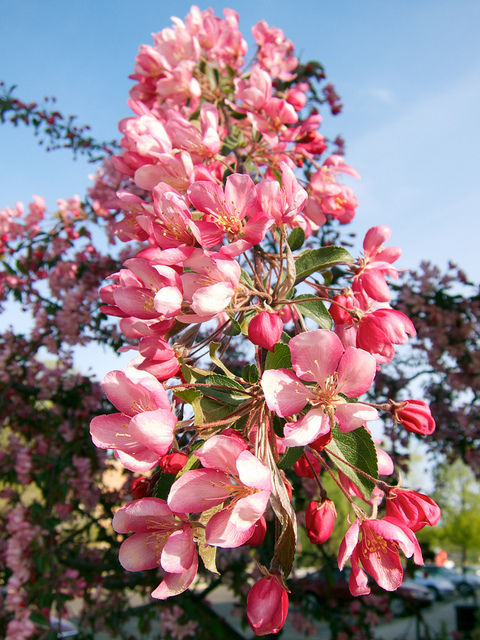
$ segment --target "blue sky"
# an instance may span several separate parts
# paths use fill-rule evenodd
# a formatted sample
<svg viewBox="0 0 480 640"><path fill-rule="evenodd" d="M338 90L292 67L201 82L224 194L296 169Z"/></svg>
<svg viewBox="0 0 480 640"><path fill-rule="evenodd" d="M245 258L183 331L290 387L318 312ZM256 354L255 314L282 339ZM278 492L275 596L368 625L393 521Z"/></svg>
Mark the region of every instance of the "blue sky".
<svg viewBox="0 0 480 640"><path fill-rule="evenodd" d="M477 245L480 229L480 130L478 120L480 97L480 4L475 0L367 0L296 0L232 0L227 5L216 1L199 5L201 9L212 6L218 15L226 5L239 12L241 30L251 45L250 27L261 18L282 29L295 44L301 60L319 58L344 101L344 112L336 118L325 118L324 133L333 137L340 132L347 141L347 161L358 169L363 179L354 185L360 204L352 229L361 237L371 225L383 223L393 228L392 243L403 247L402 268L413 268L424 258L444 266L449 258L459 263L477 281L480 277ZM102 140L117 137L117 121L130 113L126 103L136 51L141 43L151 43L151 34L169 25L172 14L183 18L189 10L190 2L105 0L70 2L63 0L11 0L3 4L0 35L3 81L18 85L17 95L29 101L55 95L62 113L79 115L79 122L91 124L94 135ZM4 126L0 128L0 207L30 198L32 193L44 195L53 209L56 198L84 192L93 168L82 161L71 162L68 152L44 153L28 130Z"/></svg>
<svg viewBox="0 0 480 640"><path fill-rule="evenodd" d="M393 230L391 243L403 247L400 268L414 268L424 259L443 266L451 259L464 268L473 280L480 281L478 246L480 234L480 129L478 122L480 99L480 3L475 0L296 0L231 0L227 5L216 1L199 5L202 10L211 5L219 16L225 5L239 12L241 29L253 52L250 27L261 19L284 30L287 37L293 41L300 59L320 59L344 102L344 112L336 118L325 117L323 131L330 138L341 132L347 143L346 160L362 174L361 182L351 181L360 203L355 221L348 230L358 233L358 244L369 226L387 223ZM70 2L63 0L9 0L3 3L0 37L2 67L0 77L8 85L17 84L17 96L27 101L40 100L45 96L56 96L62 113L77 115L79 123L90 123L94 137L108 140L117 136L117 121L131 113L126 105L135 56L140 43L151 43L151 34L169 26L172 14L183 19L190 7L190 2L105 0ZM45 196L51 209L57 198L84 193L94 168L82 160L73 161L67 151L45 154L28 129L0 126L0 208L19 200L28 201L33 193Z"/></svg>

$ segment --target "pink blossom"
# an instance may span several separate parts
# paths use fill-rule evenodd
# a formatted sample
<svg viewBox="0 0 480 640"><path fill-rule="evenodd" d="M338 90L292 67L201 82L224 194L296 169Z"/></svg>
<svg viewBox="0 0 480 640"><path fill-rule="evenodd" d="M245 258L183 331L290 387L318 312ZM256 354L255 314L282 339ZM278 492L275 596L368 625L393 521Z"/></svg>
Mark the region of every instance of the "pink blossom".
<svg viewBox="0 0 480 640"><path fill-rule="evenodd" d="M146 320L159 320L177 315L181 311L183 298L182 291L182 283L179 275L174 269L168 266L152 264L149 260L137 257L126 261L123 269L118 274L114 274L111 278L117 280L117 284L107 286L102 288L100 292L101 299L112 306L105 308L105 312L126 317L130 316ZM119 310L114 312L116 306Z"/></svg>
<svg viewBox="0 0 480 640"><path fill-rule="evenodd" d="M282 173L281 186L277 180L272 179L268 179L258 184L256 188L262 209L265 212L275 219L277 226L284 224L291 226L299 226L299 222L300 214L304 207L307 199L307 193L299 183L291 168L285 162L281 162L280 166Z"/></svg>
<svg viewBox="0 0 480 640"><path fill-rule="evenodd" d="M120 562L127 571L141 571L154 569L160 566L166 573L163 581L152 593L153 598L164 599L182 593L192 582L197 572L198 560L193 535L193 530L183 514L172 512L164 500L152 497L146 497L128 504L118 510L113 519L112 526L117 533L135 533L121 544L119 555Z"/></svg>
<svg viewBox="0 0 480 640"><path fill-rule="evenodd" d="M379 520L373 519L356 520L349 528L340 546L338 557L338 565L341 571L349 558L352 565L349 584L352 595L356 596L370 593L366 572L373 577L379 586L388 591L395 591L403 581L403 571L399 555L399 547L408 559L412 556L416 564L423 565L423 560L419 544L413 532L400 521L391 517L386 517Z"/></svg>
<svg viewBox="0 0 480 640"><path fill-rule="evenodd" d="M247 599L247 616L250 626L256 635L260 636L278 633L282 628L285 622L287 616L289 603L287 592L282 583L281 577L273 573L258 580L250 590Z"/></svg>
<svg viewBox="0 0 480 640"><path fill-rule="evenodd" d="M314 478L319 476L321 472L321 467L320 463L316 457L309 451L305 450L304 452L293 466L293 469L299 477L308 478L314 479Z"/></svg>
<svg viewBox="0 0 480 640"><path fill-rule="evenodd" d="M286 369L268 370L264 372L261 383L269 409L276 412L281 418L297 414L308 404L313 406L305 415L301 415L297 421L287 423L284 428L285 446L304 446L330 431L333 419L337 422L341 431L348 432L363 425L365 421L377 419L378 415L376 410L361 403L348 403L343 396L355 398L364 393L370 388L375 374L375 361L371 355L360 349L350 347L344 352L340 339L331 331L320 329L295 336L289 343L295 373ZM315 387L304 385L300 379L316 383Z"/></svg>
<svg viewBox="0 0 480 640"><path fill-rule="evenodd" d="M383 243L388 240L391 234L391 229L383 224L369 229L366 235L363 243L364 251L364 257L360 259L360 267L354 278L353 285L353 289L363 291L370 297L380 302L388 302L391 297L391 293L384 276L388 275L398 280L398 271L391 264L399 258L401 254L401 250L397 247L392 247L384 248Z"/></svg>
<svg viewBox="0 0 480 640"><path fill-rule="evenodd" d="M312 175L310 183L311 193L305 208L305 215L319 226L325 224L327 214L344 224L353 219L358 202L352 189L337 182L337 175L341 172L360 179L357 171L345 163L341 156L333 155L326 159L322 167Z"/></svg>
<svg viewBox="0 0 480 640"><path fill-rule="evenodd" d="M183 298L190 306L193 313L177 316L178 321L186 323L207 321L217 316L227 308L236 292L240 278L241 270L237 261L221 254L198 249L194 249L190 257L184 262L184 266L192 270L182 274L181 279L183 287Z"/></svg>
<svg viewBox="0 0 480 640"><path fill-rule="evenodd" d="M121 413L96 416L89 425L93 443L98 447L104 449L114 449L122 464L131 471L145 472L154 467L161 456L167 453L171 446L177 420L171 409L166 392L161 384L150 374L128 366L124 371L114 371L107 374L102 382L102 386L108 398Z"/></svg>
<svg viewBox="0 0 480 640"><path fill-rule="evenodd" d="M189 199L197 209L205 214L202 220L196 222L196 226L201 234L200 244L205 247L210 247L222 242L225 237L230 243L221 249L221 253L231 256L236 256L262 241L268 229L273 222L272 216L261 211L254 184L252 180L248 175L240 174L234 174L227 177L224 192L218 184L205 181L194 182L187 191Z"/></svg>
<svg viewBox="0 0 480 640"><path fill-rule="evenodd" d="M178 112L172 109L168 113L168 118L165 126L175 148L182 149L188 151L194 163L196 164L214 156L218 153L221 143L218 131L218 112L216 106L205 102L200 109L200 121L201 131L196 127L194 123L185 118Z"/></svg>
<svg viewBox="0 0 480 640"><path fill-rule="evenodd" d="M358 324L356 339L356 346L367 351L373 355L378 364L382 364L390 362L393 358L395 353L394 344L405 344L408 340L408 335L413 337L416 336L416 330L411 320L401 312L390 308L381 308L379 309L365 313L361 318Z"/></svg>
<svg viewBox="0 0 480 640"><path fill-rule="evenodd" d="M211 437L195 454L203 466L202 469L186 471L173 485L168 498L168 506L175 512L200 513L225 502L223 508L211 517L206 527L206 540L208 544L225 548L239 547L252 536L256 523L265 512L272 489L270 472L266 465L247 450L247 444L236 438L220 435Z"/></svg>
<svg viewBox="0 0 480 640"><path fill-rule="evenodd" d="M425 525L434 526L438 521L441 515L441 511L437 504L429 497L418 492L405 490L397 487L388 491L386 509L387 516L397 519L414 532L421 530Z"/></svg>
<svg viewBox="0 0 480 640"><path fill-rule="evenodd" d="M264 540L267 530L267 525L264 516L261 516L259 520L255 523L251 537L241 546L246 546L248 545L254 547L259 546Z"/></svg>

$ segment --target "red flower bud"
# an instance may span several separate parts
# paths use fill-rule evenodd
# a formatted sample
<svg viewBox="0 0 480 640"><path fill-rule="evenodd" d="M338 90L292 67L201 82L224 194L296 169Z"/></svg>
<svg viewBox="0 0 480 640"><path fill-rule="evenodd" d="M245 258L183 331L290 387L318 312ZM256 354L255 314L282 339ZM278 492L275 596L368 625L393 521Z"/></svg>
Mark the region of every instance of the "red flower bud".
<svg viewBox="0 0 480 640"><path fill-rule="evenodd" d="M160 458L159 463L160 467L164 473L172 474L176 474L183 469L188 459L188 455L179 452L175 452L164 455Z"/></svg>
<svg viewBox="0 0 480 640"><path fill-rule="evenodd" d="M135 499L139 499L145 497L150 485L150 481L145 477L141 476L141 477L133 479L131 483L130 488L132 494Z"/></svg>
<svg viewBox="0 0 480 640"><path fill-rule="evenodd" d="M398 409L394 409L393 414L395 420L403 425L407 431L422 435L431 435L434 431L436 426L429 407L425 402L418 400L408 400L407 404L404 408Z"/></svg>
<svg viewBox="0 0 480 640"><path fill-rule="evenodd" d="M313 544L322 544L328 540L332 533L334 526L336 514L335 506L332 501L327 499L320 503L316 501L312 501L308 506L306 511L305 520L306 528L309 539Z"/></svg>
<svg viewBox="0 0 480 640"><path fill-rule="evenodd" d="M315 475L319 476L321 472L321 466L319 462L316 458L312 453L306 451L293 466L295 473L300 477L306 478L310 478L314 479ZM314 472L308 461L309 459L314 468Z"/></svg>
<svg viewBox="0 0 480 640"><path fill-rule="evenodd" d="M262 515L259 520L255 523L254 528L252 535L242 546L246 546L248 545L254 547L259 546L263 541L265 537L267 529L265 518Z"/></svg>
<svg viewBox="0 0 480 640"><path fill-rule="evenodd" d="M338 294L333 297L333 301L329 308L329 312L333 319L336 324L343 324L349 322L351 319L349 312L334 303L336 302L346 308L349 309L353 308L356 304L356 301L353 295L348 295Z"/></svg>
<svg viewBox="0 0 480 640"><path fill-rule="evenodd" d="M324 448L326 446L332 441L333 437L331 431L328 432L328 433L321 436L313 442L308 445L311 449L313 449L317 451L322 451Z"/></svg>
<svg viewBox="0 0 480 640"><path fill-rule="evenodd" d="M281 578L274 575L261 578L250 590L247 599L247 616L250 626L255 634L259 636L273 634L279 632L283 626L287 616L289 603L286 589L281 582Z"/></svg>
<svg viewBox="0 0 480 640"><path fill-rule="evenodd" d="M256 345L261 346L270 351L273 351L282 334L283 328L283 324L282 320L277 312L272 312L263 311L256 315L250 322L248 326L248 336L251 342Z"/></svg>

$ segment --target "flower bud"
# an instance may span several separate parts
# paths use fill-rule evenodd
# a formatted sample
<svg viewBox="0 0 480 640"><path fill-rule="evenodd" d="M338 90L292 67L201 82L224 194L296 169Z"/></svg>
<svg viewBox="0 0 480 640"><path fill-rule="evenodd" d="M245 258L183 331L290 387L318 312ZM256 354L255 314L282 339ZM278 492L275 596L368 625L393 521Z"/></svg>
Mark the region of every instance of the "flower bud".
<svg viewBox="0 0 480 640"><path fill-rule="evenodd" d="M131 493L135 499L139 499L145 497L150 487L150 480L143 476L133 479L131 483L130 488Z"/></svg>
<svg viewBox="0 0 480 640"><path fill-rule="evenodd" d="M418 400L412 400L410 399L405 407L400 409L394 409L393 414L395 420L403 425L407 431L422 435L431 435L434 431L436 426L429 407L425 402Z"/></svg>
<svg viewBox="0 0 480 640"><path fill-rule="evenodd" d="M282 320L277 312L271 313L267 311L263 311L256 315L250 322L248 326L248 337L253 344L263 347L269 351L273 351L282 334L283 328L283 324Z"/></svg>
<svg viewBox="0 0 480 640"><path fill-rule="evenodd" d="M310 541L314 544L322 544L328 540L332 533L334 526L336 514L335 506L332 501L327 499L320 503L316 501L312 501L308 506L306 510L305 521L307 533Z"/></svg>
<svg viewBox="0 0 480 640"><path fill-rule="evenodd" d="M242 546L246 546L248 545L254 547L258 546L262 543L264 539L266 534L267 528L266 522L264 516L261 516L259 520L255 523L254 528L252 535Z"/></svg>
<svg viewBox="0 0 480 640"><path fill-rule="evenodd" d="M348 311L335 304L336 302L341 305L347 309L350 309L354 307L356 303L355 299L353 295L348 295L338 294L333 297L332 305L330 305L329 312L336 324L343 324L348 322L352 319Z"/></svg>
<svg viewBox="0 0 480 640"><path fill-rule="evenodd" d="M305 452L294 465L293 468L296 474L300 477L313 479L319 476L321 472L321 466L319 462L313 454L307 451ZM313 466L313 470L309 463L309 460Z"/></svg>
<svg viewBox="0 0 480 640"><path fill-rule="evenodd" d="M331 441L332 441L333 437L331 430L329 432L323 435L318 438L313 442L309 444L309 447L317 451L323 451L324 447L328 445Z"/></svg>
<svg viewBox="0 0 480 640"><path fill-rule="evenodd" d="M178 452L174 452L165 455L160 458L159 463L160 467L164 473L172 474L176 474L183 469L188 459L188 455Z"/></svg>
<svg viewBox="0 0 480 640"><path fill-rule="evenodd" d="M274 575L270 575L261 579L250 589L247 599L247 619L254 633L259 636L278 633L284 625L287 616L289 603L286 589L281 583L281 578Z"/></svg>

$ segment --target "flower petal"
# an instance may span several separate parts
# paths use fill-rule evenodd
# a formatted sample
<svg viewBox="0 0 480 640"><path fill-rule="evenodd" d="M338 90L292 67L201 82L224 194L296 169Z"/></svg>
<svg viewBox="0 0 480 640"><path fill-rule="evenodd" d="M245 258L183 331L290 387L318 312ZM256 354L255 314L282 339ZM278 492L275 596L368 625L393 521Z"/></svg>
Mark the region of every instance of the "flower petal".
<svg viewBox="0 0 480 640"><path fill-rule="evenodd" d="M179 479L175 481L171 488L167 503L171 510L177 513L200 513L222 503L230 496L230 492L227 487L231 484L230 478L224 473L220 471L209 469L199 469L185 472Z"/></svg>
<svg viewBox="0 0 480 640"><path fill-rule="evenodd" d="M182 573L167 573L163 581L151 594L153 598L160 599L162 600L183 593L190 585L193 581L196 575L198 567L198 558L195 553L193 565L186 571Z"/></svg>
<svg viewBox="0 0 480 640"><path fill-rule="evenodd" d="M292 357L292 361L293 367L298 376L304 380L311 381L317 381L324 390L325 386L325 379L335 373L340 359L343 353L343 347L339 338L331 331L324 329L320 329L312 331L305 332L298 335L291 339L289 345Z"/></svg>
<svg viewBox="0 0 480 640"><path fill-rule="evenodd" d="M141 571L153 569L159 566L160 562L160 553L162 544L157 541L160 537L150 532L146 533L136 533L122 543L119 552L119 560L121 565L128 571Z"/></svg>
<svg viewBox="0 0 480 640"><path fill-rule="evenodd" d="M364 350L353 347L348 347L340 360L338 367L338 379L337 392L342 393L351 398L355 398L363 394L371 387L376 371L376 362L373 356Z"/></svg>
<svg viewBox="0 0 480 640"><path fill-rule="evenodd" d="M309 398L313 397L312 393L297 377L292 371L286 369L266 370L262 377L261 384L264 392L267 405L270 410L274 411L281 417L292 415L301 411L306 404Z"/></svg>
<svg viewBox="0 0 480 640"><path fill-rule="evenodd" d="M169 573L183 573L191 567L196 553L196 548L193 539L193 534L189 525L183 529L174 531L169 537L163 549L161 556L161 565L164 570Z"/></svg>
<svg viewBox="0 0 480 640"><path fill-rule="evenodd" d="M376 409L362 403L351 403L343 402L336 405L335 417L338 422L339 428L344 434L364 425L366 421L378 419L378 413Z"/></svg>
<svg viewBox="0 0 480 640"><path fill-rule="evenodd" d="M324 412L323 408L317 408L311 410L302 418L296 422L287 423L284 428L285 437L282 442L288 447L299 446L304 446L311 443L319 437L330 431L330 421L328 415Z"/></svg>

